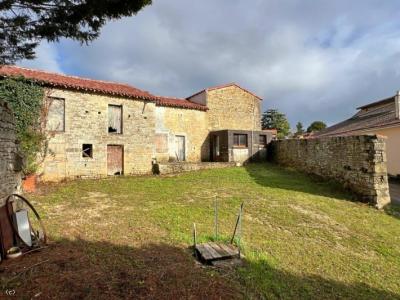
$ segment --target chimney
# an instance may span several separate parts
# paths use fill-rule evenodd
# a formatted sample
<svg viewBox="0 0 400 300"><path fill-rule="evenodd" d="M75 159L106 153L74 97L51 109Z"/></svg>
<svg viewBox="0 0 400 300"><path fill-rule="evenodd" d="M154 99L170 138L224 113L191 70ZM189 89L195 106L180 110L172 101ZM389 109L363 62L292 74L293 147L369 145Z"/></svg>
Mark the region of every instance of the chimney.
<svg viewBox="0 0 400 300"><path fill-rule="evenodd" d="M396 115L396 119L400 119L400 91L397 91L396 95L395 96L395 101Z"/></svg>

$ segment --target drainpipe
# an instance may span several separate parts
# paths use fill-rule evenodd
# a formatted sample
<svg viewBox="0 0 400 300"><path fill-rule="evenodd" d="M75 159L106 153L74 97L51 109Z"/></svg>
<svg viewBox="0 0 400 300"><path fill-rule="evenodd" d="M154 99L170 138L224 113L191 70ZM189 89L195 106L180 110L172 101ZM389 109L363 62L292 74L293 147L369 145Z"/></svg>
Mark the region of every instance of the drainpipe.
<svg viewBox="0 0 400 300"><path fill-rule="evenodd" d="M396 115L396 119L400 119L400 91L397 91L396 95L395 96L395 101Z"/></svg>

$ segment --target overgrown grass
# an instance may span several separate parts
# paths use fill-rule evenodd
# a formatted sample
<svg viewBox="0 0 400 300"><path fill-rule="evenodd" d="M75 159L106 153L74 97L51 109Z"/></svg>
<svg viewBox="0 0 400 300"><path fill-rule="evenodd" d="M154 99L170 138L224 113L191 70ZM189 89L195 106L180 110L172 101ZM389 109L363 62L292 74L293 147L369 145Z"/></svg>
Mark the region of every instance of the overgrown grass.
<svg viewBox="0 0 400 300"><path fill-rule="evenodd" d="M214 204L214 194L218 200L221 239L227 240L231 236L240 204L244 201L244 211L242 243L246 263L238 269L226 271L235 284L239 286L243 296L251 298L324 298L379 299L400 298L400 221L398 208L392 207L386 211L379 211L367 205L349 201L350 197L337 186L331 183L318 182L294 171L266 164L235 168L210 170L167 177L127 177L99 180L76 181L49 188L46 193L32 197L44 218L53 240L85 241L92 244L104 241L113 245L140 248L150 244L167 245L183 249L192 244L192 223L196 223L200 242L213 238ZM87 247L87 251L94 262L98 263L99 248ZM124 265L134 265L130 258L121 259ZM102 253L104 259L111 259L112 253ZM192 264L192 260L186 260L185 264ZM215 276L207 272L210 280Z"/></svg>

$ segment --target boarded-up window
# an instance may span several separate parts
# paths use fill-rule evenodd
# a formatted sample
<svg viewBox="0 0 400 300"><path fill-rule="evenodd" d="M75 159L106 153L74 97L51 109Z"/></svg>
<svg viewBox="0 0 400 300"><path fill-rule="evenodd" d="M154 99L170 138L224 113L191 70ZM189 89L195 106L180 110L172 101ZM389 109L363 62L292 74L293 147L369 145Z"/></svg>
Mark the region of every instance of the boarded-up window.
<svg viewBox="0 0 400 300"><path fill-rule="evenodd" d="M48 113L47 116L47 122L46 126L47 130L54 132L63 132L65 129L65 100L62 98L48 97L47 100Z"/></svg>
<svg viewBox="0 0 400 300"><path fill-rule="evenodd" d="M108 108L108 132L111 133L121 134L122 132L122 106L114 105L109 105Z"/></svg>
<svg viewBox="0 0 400 300"><path fill-rule="evenodd" d="M157 133L155 135L155 148L157 153L167 153L168 151L168 136L167 134Z"/></svg>

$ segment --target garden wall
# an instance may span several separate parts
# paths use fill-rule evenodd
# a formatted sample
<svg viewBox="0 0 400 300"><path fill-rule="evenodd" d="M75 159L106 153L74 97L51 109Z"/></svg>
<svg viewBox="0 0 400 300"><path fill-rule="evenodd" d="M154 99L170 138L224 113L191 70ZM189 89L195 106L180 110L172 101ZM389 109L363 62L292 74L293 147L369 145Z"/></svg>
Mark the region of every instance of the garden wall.
<svg viewBox="0 0 400 300"><path fill-rule="evenodd" d="M12 112L5 102L0 101L0 207L4 204L6 197L12 193L16 192L20 188L21 178L20 174L22 166L22 159L18 153L18 147L15 134L15 120Z"/></svg>
<svg viewBox="0 0 400 300"><path fill-rule="evenodd" d="M312 139L293 139L272 141L269 152L269 156L271 160L279 164L292 167L301 171L319 176L326 179L332 179L342 184L346 188L351 190L358 196L358 200L371 203L380 208L390 202L388 183L386 153L386 145L385 138L374 135L335 137Z"/></svg>
<svg viewBox="0 0 400 300"><path fill-rule="evenodd" d="M196 163L182 162L175 162L173 163L161 163L153 165L153 173L162 175L178 173L192 171L196 171L208 169L213 169L222 168L233 167L237 164L234 162L200 162Z"/></svg>

